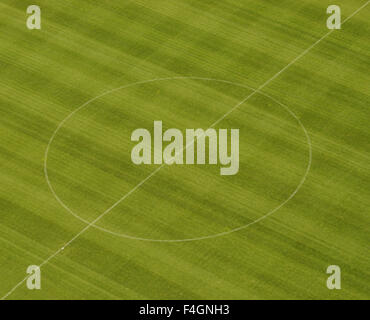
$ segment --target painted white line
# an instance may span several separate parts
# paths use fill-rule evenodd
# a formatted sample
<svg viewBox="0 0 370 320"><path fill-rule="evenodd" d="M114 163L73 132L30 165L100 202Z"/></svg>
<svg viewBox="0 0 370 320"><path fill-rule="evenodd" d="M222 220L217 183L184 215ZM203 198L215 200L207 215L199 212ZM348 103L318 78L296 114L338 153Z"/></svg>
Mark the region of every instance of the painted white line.
<svg viewBox="0 0 370 320"><path fill-rule="evenodd" d="M287 65L268 80L259 87L247 97L237 105L226 113L224 116L219 119L213 124L210 126L212 127L216 125L225 118L236 109L261 90L280 75L292 65L299 60L304 56L312 49L326 38L332 33L336 30L332 29L321 38L314 43L294 59ZM359 8L348 17L342 22L342 26L344 24L370 3L370 1L367 1L364 5Z"/></svg>
<svg viewBox="0 0 370 320"><path fill-rule="evenodd" d="M48 258L40 264L40 268L47 263L53 258L61 251L69 245L92 226L92 225L98 221L111 210L133 192L154 175L164 166L160 166L141 182L137 186L124 196L111 207L84 228L75 236ZM254 95L256 91L258 91L262 89L286 70L293 64L304 56L314 47L331 34L335 30L331 30L321 38L308 48L304 51L291 62L268 80L263 84L253 93L244 99L242 103L240 103L233 108L218 120L211 125L210 127L214 126L221 121L240 106L241 104L245 102ZM343 21L342 25L354 16L369 4L370 0L369 0ZM17 285L1 298L1 300L4 300L11 294L23 283L29 278L25 277L22 281L20 281Z"/></svg>
<svg viewBox="0 0 370 320"><path fill-rule="evenodd" d="M226 233L220 233L199 237L179 239L154 239L132 236L126 234L115 232L100 226L93 224L90 226L105 232L116 236L135 240L157 242L180 242L200 240L218 237L243 229L255 223L255 221L251 221L250 223L230 230ZM305 127L296 115L285 105L281 103L274 98L263 92L258 93L266 97L274 102L287 111L292 116L304 133L308 147L309 154L307 167L302 178L296 188L282 204L285 204L295 195L302 185L307 176L311 166L311 158L312 148L309 135ZM53 141L58 132L63 126L67 120L63 120L57 127L57 128L52 136L46 149L44 165L45 178L50 189L55 198L68 212L81 221L89 225L91 222L81 217L69 208L56 193L50 180L48 174L48 169L47 165L48 161L48 152ZM255 93L257 89L244 85L228 81L208 78L192 77L175 77L173 78L159 78L145 81L145 83L157 81L165 81L172 80L187 79L219 82L233 85L251 90ZM281 208L281 204L280 204L259 218L258 222L269 216L276 211L276 208ZM113 89L115 91L144 83L142 82L138 82ZM193 140L175 154L177 155L195 143ZM89 103L99 98L92 98L91 100L80 107L76 109L80 111L83 107L87 107ZM67 116L66 119L70 119L72 115L78 111L74 110L72 114ZM163 164L158 168L160 169L166 164ZM109 94L112 90L104 94L103 95ZM114 206L119 205L116 202ZM211 126L215 126L215 122ZM97 96L101 97L102 95Z"/></svg>

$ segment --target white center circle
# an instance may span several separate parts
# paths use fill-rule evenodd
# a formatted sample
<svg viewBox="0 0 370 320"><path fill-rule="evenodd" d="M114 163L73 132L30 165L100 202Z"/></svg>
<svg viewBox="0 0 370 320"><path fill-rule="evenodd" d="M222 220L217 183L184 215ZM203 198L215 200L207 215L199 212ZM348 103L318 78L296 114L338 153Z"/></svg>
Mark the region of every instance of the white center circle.
<svg viewBox="0 0 370 320"><path fill-rule="evenodd" d="M67 210L71 214L78 219L88 225L100 230L117 236L134 240L161 242L179 242L200 240L218 237L225 235L244 229L265 219L277 211L293 198L305 182L311 166L312 158L312 148L309 135L299 118L285 105L268 95L248 86L224 80L196 77L172 77L170 78L164 78L154 79L133 83L110 90L88 101L69 114L58 126L51 137L47 146L45 154L44 167L44 172L47 183L52 193L61 206ZM307 165L303 174L303 175L296 188L283 202L257 219L249 223L227 231L199 237L180 239L153 239L141 237L137 237L122 233L116 232L100 226L96 225L100 218L92 221L88 221L77 214L66 205L56 193L49 178L48 169L48 159L50 147L59 131L66 123L70 119L77 113L94 101L111 93L131 87L154 82L174 80L187 80L185 79L194 80L210 81L228 84L251 90L255 94L259 94L269 99L274 102L290 114L295 120L304 133L308 149L308 156ZM243 99L236 107L240 107L248 99ZM224 117L225 118L229 115L229 111ZM105 211L101 216L103 217L106 213ZM136 187L131 191L136 191ZM157 169L154 174L159 170Z"/></svg>

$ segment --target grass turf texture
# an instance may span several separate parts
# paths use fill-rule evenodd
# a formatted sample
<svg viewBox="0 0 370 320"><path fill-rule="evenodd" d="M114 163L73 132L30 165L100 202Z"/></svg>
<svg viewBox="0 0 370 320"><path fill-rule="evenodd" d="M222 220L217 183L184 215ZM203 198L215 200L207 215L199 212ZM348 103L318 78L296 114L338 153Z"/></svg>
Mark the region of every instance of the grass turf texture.
<svg viewBox="0 0 370 320"><path fill-rule="evenodd" d="M227 80L256 88L266 81L327 32L325 14L329 1L169 1L59 1L38 1L42 11L42 31L29 31L25 25L27 2L5 0L0 3L0 133L1 180L0 191L0 295L5 294L24 278L27 266L41 263L84 228L85 224L74 217L58 204L48 188L43 173L44 153L50 137L60 122L83 103L110 89L147 79L182 76L195 76ZM368 40L370 9L365 8L266 87L264 91L288 106L304 124L312 138L313 162L308 179L296 196L274 215L244 230L222 237L192 242L170 243L146 242L126 239L91 228L42 268L42 291L28 291L23 283L9 298L15 299L366 299L370 297L368 244L369 240L369 116L370 45ZM97 225L120 234L157 239L180 239L224 232L257 219L286 199L299 183L307 164L307 145L302 131L295 120L276 103L257 93L216 127L221 128L240 128L240 172L237 176L223 177L215 166L178 166L166 167L101 220ZM219 82L185 79L144 84L118 91L95 101L71 118L59 132L50 149L49 174L55 190L65 203L84 220L92 221L150 173L157 166L134 166L130 160L130 133L137 128L152 128L153 120L162 120L165 128L206 128L250 93L249 89ZM342 268L342 290L329 291L326 287L326 267L334 263ZM362 5L364 1L337 1L345 18Z"/></svg>

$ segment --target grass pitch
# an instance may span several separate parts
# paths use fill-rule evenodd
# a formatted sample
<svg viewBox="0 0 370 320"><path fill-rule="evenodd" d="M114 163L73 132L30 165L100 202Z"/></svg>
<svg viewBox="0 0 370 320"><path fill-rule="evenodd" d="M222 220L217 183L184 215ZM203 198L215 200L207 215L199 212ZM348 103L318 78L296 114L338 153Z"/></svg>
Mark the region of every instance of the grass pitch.
<svg viewBox="0 0 370 320"><path fill-rule="evenodd" d="M42 267L42 289L29 291L23 283L7 298L12 299L366 299L370 298L369 219L370 155L369 151L370 57L369 28L370 8L366 7L261 90L272 98L258 92L218 124L216 128L240 128L240 172L234 176L219 176L219 166L166 166ZM178 0L174 1L39 1L42 13L42 30L27 30L25 23L27 2L5 0L0 3L0 162L0 296L4 295L25 277L27 266L41 264L122 197L159 166L136 166L131 161L131 132L137 128L152 129L154 120L163 120L164 129L207 128L283 68L326 33L326 9L332 2L315 0L295 1ZM147 80L169 78L130 86L100 97L79 110L63 124L50 145L47 167L50 182L63 207L49 189L44 173L45 151L54 132L64 119L86 102L112 89ZM342 290L327 290L326 267L337 264L342 269ZM312 159L309 175L295 196L271 216L253 224L286 201L296 191L308 167L310 146L299 122L303 124L311 139ZM364 4L363 0L339 1L344 19ZM171 242L163 241L202 238L223 233L229 234L196 241ZM231 233L233 229L250 224L247 228ZM159 240L145 241L131 238Z"/></svg>

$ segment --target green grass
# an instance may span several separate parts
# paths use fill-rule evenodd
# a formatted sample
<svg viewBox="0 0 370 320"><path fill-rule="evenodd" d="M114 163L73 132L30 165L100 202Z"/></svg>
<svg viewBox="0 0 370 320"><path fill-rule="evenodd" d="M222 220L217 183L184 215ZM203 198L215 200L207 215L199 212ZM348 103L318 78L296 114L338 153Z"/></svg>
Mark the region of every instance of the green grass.
<svg viewBox="0 0 370 320"><path fill-rule="evenodd" d="M370 299L369 221L370 155L369 29L370 7L366 7L262 90L290 108L305 126L312 140L312 166L306 181L295 197L273 215L245 229L224 236L189 242L151 242L128 239L123 236L162 240L198 238L225 232L255 221L285 201L296 188L306 171L309 151L304 133L296 120L276 102L258 93L218 124L216 128L240 128L240 172L234 176L219 176L220 166L166 166L96 224L116 234L92 227L42 267L42 291L29 291L24 283L7 298L12 299ZM131 132L137 128L152 129L154 120L162 120L165 128L207 128L252 92L248 87L258 88L326 33L326 9L330 1L187 0L77 1L39 0L42 13L42 31L27 30L25 1L3 0L0 7L0 298L25 277L28 265L40 264L87 226L55 201L44 177L44 154L50 138L61 121L85 102L111 89L149 79L190 76L227 80L242 86L214 81L187 79L157 81L122 89L94 101L70 118L59 131L50 147L48 169L50 180L58 196L81 219L91 222L158 167L156 165L138 166L131 163ZM327 290L326 267L338 264L342 270L342 290ZM367 1L363 0L339 1L344 19Z"/></svg>

